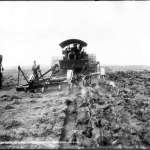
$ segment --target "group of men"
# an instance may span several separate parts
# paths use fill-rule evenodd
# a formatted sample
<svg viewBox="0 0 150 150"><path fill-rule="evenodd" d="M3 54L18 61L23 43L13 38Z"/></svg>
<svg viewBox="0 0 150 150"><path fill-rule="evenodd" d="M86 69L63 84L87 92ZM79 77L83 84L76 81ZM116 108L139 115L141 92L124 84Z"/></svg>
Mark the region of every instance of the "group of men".
<svg viewBox="0 0 150 150"><path fill-rule="evenodd" d="M68 60L76 60L81 59L87 54L83 51L85 50L82 50L82 46L79 44L73 44L71 48L71 45L67 46L64 51L63 54L65 54L65 58Z"/></svg>

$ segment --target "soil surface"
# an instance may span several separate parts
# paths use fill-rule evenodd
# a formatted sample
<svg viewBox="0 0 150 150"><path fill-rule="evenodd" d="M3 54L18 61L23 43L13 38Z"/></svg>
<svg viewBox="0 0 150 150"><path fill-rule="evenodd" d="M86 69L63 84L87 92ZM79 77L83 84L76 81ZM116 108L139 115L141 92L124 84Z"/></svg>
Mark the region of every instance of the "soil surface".
<svg viewBox="0 0 150 150"><path fill-rule="evenodd" d="M115 72L109 72L105 79L94 80L95 84L88 86L75 86L70 92L67 86L63 86L61 90L58 90L58 87L51 87L43 93L40 92L34 93L16 92L15 87L17 83L17 74L5 74L3 89L0 90L0 148L79 148L114 147L124 148L125 147L136 147L144 148L150 146L150 71L117 71ZM110 81L114 81L115 86L110 85Z"/></svg>

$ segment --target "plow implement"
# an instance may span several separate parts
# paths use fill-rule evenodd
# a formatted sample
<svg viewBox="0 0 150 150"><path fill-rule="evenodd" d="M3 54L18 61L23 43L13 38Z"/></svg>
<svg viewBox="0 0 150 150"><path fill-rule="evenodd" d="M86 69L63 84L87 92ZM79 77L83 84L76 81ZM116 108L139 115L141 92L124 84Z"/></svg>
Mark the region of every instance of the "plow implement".
<svg viewBox="0 0 150 150"><path fill-rule="evenodd" d="M55 70L55 68L52 68L47 71L39 76L38 78L34 78L34 76L30 81L29 79L25 74L23 70L22 70L20 66L18 66L18 83L16 87L16 91L34 91L36 89L43 89L43 90L51 86L58 86L62 84L66 83L66 77L52 77L53 74ZM25 84L21 84L20 81L20 77L21 73L27 83ZM50 76L45 78L45 74L46 75L50 72L51 72Z"/></svg>
<svg viewBox="0 0 150 150"><path fill-rule="evenodd" d="M38 78L33 78L29 80L27 76L26 76L24 72L21 68L22 67L18 66L18 85L16 87L16 91L23 91L27 92L28 91L33 92L37 89L41 89L43 91L49 87L55 86L59 86L65 84L74 84L78 82L83 81L83 86L85 86L91 84L92 84L92 78L100 75L100 73L98 72L92 73L85 75L76 76L74 75L72 70L67 70L67 72L66 76L62 77L59 77L53 76L54 71L55 73L55 68L52 68L47 71L39 76ZM20 77L21 73L26 83L27 84L21 84L20 81ZM50 72L51 72L50 76L48 77L44 77Z"/></svg>

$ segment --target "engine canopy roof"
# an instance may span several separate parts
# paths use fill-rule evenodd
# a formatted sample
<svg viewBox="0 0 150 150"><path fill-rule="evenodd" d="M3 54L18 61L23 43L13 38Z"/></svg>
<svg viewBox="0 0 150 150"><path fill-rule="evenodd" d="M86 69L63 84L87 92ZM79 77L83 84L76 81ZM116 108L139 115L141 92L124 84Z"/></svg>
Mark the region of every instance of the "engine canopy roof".
<svg viewBox="0 0 150 150"><path fill-rule="evenodd" d="M62 42L59 44L61 48L63 48L71 44L80 44L82 48L83 47L86 47L87 45L87 43L81 40L77 39L69 39L67 40L66 40Z"/></svg>

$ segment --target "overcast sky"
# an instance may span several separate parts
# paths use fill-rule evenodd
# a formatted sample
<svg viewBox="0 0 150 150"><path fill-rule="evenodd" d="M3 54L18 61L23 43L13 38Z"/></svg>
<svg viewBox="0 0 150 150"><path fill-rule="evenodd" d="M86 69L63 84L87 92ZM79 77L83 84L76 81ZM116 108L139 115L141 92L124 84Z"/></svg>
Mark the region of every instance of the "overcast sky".
<svg viewBox="0 0 150 150"><path fill-rule="evenodd" d="M0 1L0 53L3 54L3 63L4 67L16 66L19 65L23 66L28 65L32 65L34 59L37 60L37 63L43 65L50 65L52 56L61 56L61 48L59 47L59 43L70 38L78 38L88 43L87 52L96 54L97 59L103 64L114 65L150 65L150 2L110 2L70 2L45 2L28 2L30 1L22 2L9 2Z"/></svg>

